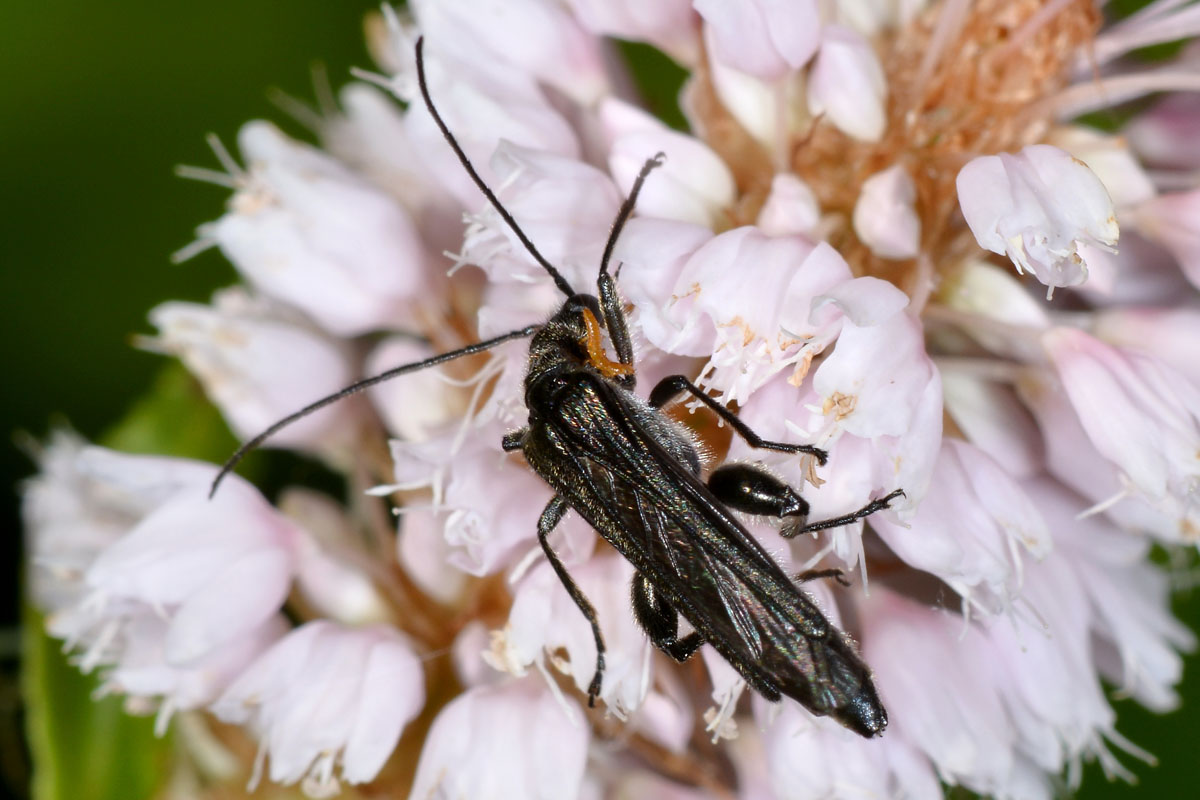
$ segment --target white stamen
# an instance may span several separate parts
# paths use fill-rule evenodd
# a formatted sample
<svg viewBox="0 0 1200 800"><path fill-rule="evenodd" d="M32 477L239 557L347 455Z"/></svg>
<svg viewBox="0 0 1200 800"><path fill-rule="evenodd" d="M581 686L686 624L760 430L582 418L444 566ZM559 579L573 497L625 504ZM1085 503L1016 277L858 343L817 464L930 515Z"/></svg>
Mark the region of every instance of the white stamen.
<svg viewBox="0 0 1200 800"><path fill-rule="evenodd" d="M556 701L573 727L578 727L581 723L574 713L574 710L568 702L562 692L557 682L549 673L545 666L543 658L539 656L534 662L539 672L543 677L548 687L555 698Z"/></svg>
<svg viewBox="0 0 1200 800"><path fill-rule="evenodd" d="M1170 0L1170 3L1157 3L1145 8L1143 12L1154 9L1157 13L1135 15L1108 29L1096 37L1092 48L1078 57L1076 67L1081 72L1092 69L1093 65L1103 65L1137 48L1193 37L1200 34L1200 6L1193 6L1171 13L1172 6L1178 5L1178 0Z"/></svg>
<svg viewBox="0 0 1200 800"><path fill-rule="evenodd" d="M228 174L236 179L244 179L248 176L245 171L237 162L226 148L218 136L214 133L209 133L206 137L206 141L216 157L218 161Z"/></svg>
<svg viewBox="0 0 1200 800"><path fill-rule="evenodd" d="M233 190L238 188L239 184L237 178L227 173L207 168L188 165L177 165L174 170L175 175L181 178L216 185Z"/></svg>
<svg viewBox="0 0 1200 800"><path fill-rule="evenodd" d="M1052 107L1060 119L1069 119L1157 92L1170 91L1180 91L1189 92L1200 91L1200 74L1194 71L1169 66L1131 74L1118 74L1079 84L1070 87L1044 101ZM1038 111L1035 106L1030 113Z"/></svg>
<svg viewBox="0 0 1200 800"><path fill-rule="evenodd" d="M326 125L326 117L306 103L288 93L281 90L273 90L268 95L268 99L271 103L311 132L319 134Z"/></svg>
<svg viewBox="0 0 1200 800"><path fill-rule="evenodd" d="M941 7L934 32L928 45L914 81L914 87L918 92L923 88L950 44L960 33L972 0L946 0Z"/></svg>
<svg viewBox="0 0 1200 800"><path fill-rule="evenodd" d="M214 247L218 244L215 239L206 237L201 237L176 251L170 255L170 261L175 264L181 264Z"/></svg>
<svg viewBox="0 0 1200 800"><path fill-rule="evenodd" d="M1078 513L1075 518L1078 520L1082 520L1107 510L1130 495L1128 486L1125 486L1113 495Z"/></svg>

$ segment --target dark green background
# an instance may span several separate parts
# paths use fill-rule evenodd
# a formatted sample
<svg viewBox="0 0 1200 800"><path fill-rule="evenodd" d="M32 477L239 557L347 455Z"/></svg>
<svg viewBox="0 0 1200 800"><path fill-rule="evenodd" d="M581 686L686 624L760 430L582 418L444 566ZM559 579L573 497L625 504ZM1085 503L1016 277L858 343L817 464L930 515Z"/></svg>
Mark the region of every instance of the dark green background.
<svg viewBox="0 0 1200 800"><path fill-rule="evenodd" d="M350 65L369 66L362 42L362 15L376 4L346 0L235 3L228 0L188 5L134 1L84 4L9 2L0 3L0 160L3 206L0 222L0 332L4 388L0 418L0 462L6 536L3 557L13 568L0 611L10 632L17 623L18 522L12 486L33 468L9 440L17 429L43 436L52 420L65 420L91 439L99 436L150 383L163 361L128 346L129 335L147 331L145 311L167 298L206 299L214 287L234 281L232 269L213 251L177 267L169 263L168 254L191 241L194 225L220 215L226 191L173 177L176 163L216 166L203 138L211 130L232 146L239 124L256 116L285 117L265 100L270 87L311 99L311 65L324 62L335 85L345 82ZM1183 711L1161 718L1126 703L1119 704L1122 732L1161 758L1156 770L1124 758L1142 778L1141 786L1108 785L1092 767L1080 798L1179 797L1195 795L1200 691L1191 673ZM14 636L3 637L6 677L0 698L5 716L13 715ZM21 774L11 738L3 737L0 771L10 777ZM1182 609L1195 625L1198 605L1190 600Z"/></svg>

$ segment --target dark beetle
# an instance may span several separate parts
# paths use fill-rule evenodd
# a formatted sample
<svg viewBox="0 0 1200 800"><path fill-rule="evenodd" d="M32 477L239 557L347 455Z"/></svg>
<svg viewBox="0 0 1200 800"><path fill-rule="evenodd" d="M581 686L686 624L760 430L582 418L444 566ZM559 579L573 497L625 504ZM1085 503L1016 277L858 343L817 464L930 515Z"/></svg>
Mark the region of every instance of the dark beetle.
<svg viewBox="0 0 1200 800"><path fill-rule="evenodd" d="M784 536L843 525L887 507L899 490L843 517L806 524L808 505L795 490L760 468L744 464L721 466L704 483L697 449L684 429L659 411L685 392L709 407L754 447L813 456L823 465L827 453L815 447L766 441L682 375L667 377L652 389L648 403L635 396L632 346L624 312L608 265L614 246L647 175L661 163L662 154L646 162L616 218L600 264L596 296L579 293L545 260L476 172L435 109L426 86L421 40L417 44L418 82L429 111L476 184L568 299L550 320L363 380L276 423L246 444L227 462L212 487L248 452L280 428L332 402L387 379L491 348L505 341L532 336L525 386L528 425L503 439L505 451L522 451L528 464L556 492L538 520L538 540L560 580L591 625L597 649L596 669L588 690L589 706L601 692L605 647L594 609L549 544L548 536L569 509L574 509L636 568L631 596L636 617L656 647L681 662L707 641L759 692L771 702L788 695L816 715L829 715L866 738L882 733L888 722L868 669L848 637L827 620L810 597L779 567L730 510L785 519ZM684 637L677 635L680 614L695 628ZM618 360L608 358L601 334L606 331ZM835 569L801 575L800 579L841 575Z"/></svg>

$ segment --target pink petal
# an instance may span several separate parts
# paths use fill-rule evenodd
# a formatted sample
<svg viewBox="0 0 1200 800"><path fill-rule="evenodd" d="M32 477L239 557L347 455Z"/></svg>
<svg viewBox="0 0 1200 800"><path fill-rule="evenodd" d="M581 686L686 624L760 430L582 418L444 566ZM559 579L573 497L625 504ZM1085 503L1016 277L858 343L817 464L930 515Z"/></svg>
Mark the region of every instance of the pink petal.
<svg viewBox="0 0 1200 800"><path fill-rule="evenodd" d="M383 639L371 647L362 675L355 724L346 742L342 763L344 778L350 783L363 783L375 777L395 747L403 730L420 712L425 702L425 682L421 661L406 643L398 639Z"/></svg>
<svg viewBox="0 0 1200 800"><path fill-rule="evenodd" d="M174 663L185 664L203 656L230 639L259 625L279 610L289 590L294 564L291 554L276 550L262 550L241 557L207 581L204 586L186 598L175 615L168 630L165 650L167 659Z"/></svg>

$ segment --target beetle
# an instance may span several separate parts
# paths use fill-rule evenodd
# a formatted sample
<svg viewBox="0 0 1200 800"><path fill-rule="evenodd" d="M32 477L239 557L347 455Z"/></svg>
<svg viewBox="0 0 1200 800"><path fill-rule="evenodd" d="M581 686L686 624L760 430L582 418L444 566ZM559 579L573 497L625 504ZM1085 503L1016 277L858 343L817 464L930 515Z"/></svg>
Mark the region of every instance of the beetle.
<svg viewBox="0 0 1200 800"><path fill-rule="evenodd" d="M683 427L662 413L664 407L685 394L707 406L753 447L813 457L823 466L828 454L818 447L765 440L683 374L662 379L644 401L635 394L636 376L629 328L609 263L616 243L648 175L664 161L661 153L646 161L615 218L599 266L596 294L579 293L540 253L472 165L436 109L427 87L421 38L416 44L418 86L431 116L475 184L567 299L551 319L364 379L281 420L239 448L216 475L212 492L245 454L286 425L333 402L380 382L524 338L531 338L523 393L528 414L527 426L503 436L503 450L523 453L526 462L555 492L537 521L537 540L560 581L591 627L597 652L594 674L588 688L588 706L594 705L603 681L605 646L594 609L549 543L549 535L572 508L636 568L631 587L634 616L656 647L678 662L686 661L705 643L711 644L757 692L772 702L788 696L816 715L828 715L865 738L880 735L888 720L868 668L848 636L832 624L796 582L818 577L841 577L839 570L821 570L790 578L743 525L735 512L780 519L785 537L847 524L885 508L903 492L899 489L843 517L808 523L809 506L797 491L764 469L748 464L723 464L704 481L696 445ZM680 615L693 627L690 634L679 636ZM612 361L604 347L605 334L617 359Z"/></svg>

